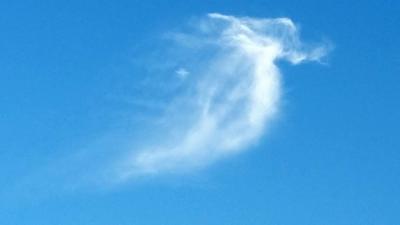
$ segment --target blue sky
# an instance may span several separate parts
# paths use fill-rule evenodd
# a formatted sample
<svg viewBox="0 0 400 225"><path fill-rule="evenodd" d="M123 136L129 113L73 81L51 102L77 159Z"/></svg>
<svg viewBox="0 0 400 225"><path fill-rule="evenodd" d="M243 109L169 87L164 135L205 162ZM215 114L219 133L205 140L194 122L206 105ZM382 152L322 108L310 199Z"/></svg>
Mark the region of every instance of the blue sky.
<svg viewBox="0 0 400 225"><path fill-rule="evenodd" d="M400 62L399 51L400 4L396 1L349 2L345 1L237 1L56 1L0 1L0 198L0 224L85 224L202 225L206 224L297 225L400 224L400 198L399 83ZM254 124L242 123L242 111L214 117L225 126L212 126L206 132L199 128L206 124L197 119L196 112L203 112L207 104L194 105L196 99L207 99L206 91L216 83L242 83L257 76L252 70L274 75L270 62L280 69L278 87L256 80L260 91L249 92L249 96L268 96L259 102L246 97L233 103L253 109L247 113L262 112ZM269 49L258 54L260 45L283 47L292 51L277 53ZM229 42L237 33L256 41L249 47L243 41ZM287 17L296 25L296 34L291 34L287 24L272 19ZM215 101L209 112L213 115L226 107L226 102ZM235 16L223 21L207 17L208 12ZM270 99L277 112L262 108L265 99ZM223 64L234 65L238 76L232 77ZM305 58L295 65L294 52L303 54ZM245 33L237 24L247 27L254 33ZM276 23L260 22L259 18L270 18ZM189 47L177 36L191 39ZM217 85L217 91L223 98L225 89ZM184 157L179 153L188 149L192 152ZM229 30L228 35L221 39L220 32ZM223 140L239 140L229 146ZM195 139L192 133L203 134L201 139ZM287 37L300 41L296 44L287 41ZM198 32L202 27L209 32L205 35ZM271 37L279 42L262 42ZM262 23L260 30L253 22ZM280 93L278 98L270 98L275 93ZM227 85L228 94L234 89ZM314 49L325 49L317 54Z"/></svg>

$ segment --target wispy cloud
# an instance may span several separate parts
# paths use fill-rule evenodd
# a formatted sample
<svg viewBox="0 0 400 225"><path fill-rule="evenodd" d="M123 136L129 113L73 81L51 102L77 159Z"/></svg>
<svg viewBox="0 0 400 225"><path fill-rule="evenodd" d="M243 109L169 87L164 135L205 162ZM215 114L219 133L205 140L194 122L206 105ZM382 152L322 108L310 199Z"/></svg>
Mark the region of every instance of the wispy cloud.
<svg viewBox="0 0 400 225"><path fill-rule="evenodd" d="M179 65L175 71L187 87L184 91L176 93L164 120L170 134L158 135L157 141L140 149L132 149L131 153L119 162L116 177L123 180L139 176L186 172L195 169L204 167L220 159L247 149L260 138L278 113L281 97L281 75L276 64L277 60L286 60L295 65L305 61L317 61L326 54L325 46L307 47L299 39L297 26L288 18L262 19L254 18L229 16L216 13L212 13L192 24L190 31L169 33L168 37L173 39L181 48L179 52L181 58L192 58L191 62L185 61L186 65ZM186 66L192 67L188 73Z"/></svg>

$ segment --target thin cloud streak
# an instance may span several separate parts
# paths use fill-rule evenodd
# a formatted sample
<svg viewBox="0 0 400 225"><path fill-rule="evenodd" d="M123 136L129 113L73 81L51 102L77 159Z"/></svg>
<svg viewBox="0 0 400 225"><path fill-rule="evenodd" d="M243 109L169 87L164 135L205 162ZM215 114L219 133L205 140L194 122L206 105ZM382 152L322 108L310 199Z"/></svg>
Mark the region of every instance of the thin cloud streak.
<svg viewBox="0 0 400 225"><path fill-rule="evenodd" d="M196 72L191 69L190 79L186 76L188 72L182 69L175 72L192 80L192 91L184 94L180 93L176 98L181 100L179 104L171 104L176 117L185 117L183 124L172 122L168 125L173 130L179 130L180 136L174 139L167 137L151 146L141 149L135 149L118 164L115 177L121 180L142 176L187 172L195 169L202 168L216 161L247 149L260 138L279 112L279 108L282 95L281 76L276 64L277 60L286 60L295 65L305 61L319 61L326 53L326 49L323 45L311 49L300 42L298 35L298 30L293 22L288 18L264 19L228 16L216 13L211 13L201 20L194 24L194 31L169 34L182 48L192 48L199 52L207 52L206 58L194 63L194 67L201 63L201 68Z"/></svg>

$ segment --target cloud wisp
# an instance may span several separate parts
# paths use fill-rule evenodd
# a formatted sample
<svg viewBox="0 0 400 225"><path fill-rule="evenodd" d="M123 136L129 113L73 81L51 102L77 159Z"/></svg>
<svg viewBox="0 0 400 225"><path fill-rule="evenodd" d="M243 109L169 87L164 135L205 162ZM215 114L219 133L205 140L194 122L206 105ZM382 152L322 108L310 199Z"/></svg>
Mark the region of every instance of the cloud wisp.
<svg viewBox="0 0 400 225"><path fill-rule="evenodd" d="M176 92L174 98L164 119L167 128L164 135L158 135L158 141L140 149L133 149L131 153L118 163L117 178L124 180L140 176L187 172L195 169L202 168L216 161L247 149L259 139L268 128L278 113L282 96L281 75L276 62L280 60L286 60L293 64L298 64L305 61L317 61L326 54L325 46L308 47L300 41L297 27L290 19L286 18L265 19L229 16L216 13L212 13L192 24L192 29L188 31L171 33L166 35L180 47L181 58L193 58L192 62L185 61L186 65L180 65L175 70L181 81L186 87L186 91ZM169 136L168 132L175 133Z"/></svg>

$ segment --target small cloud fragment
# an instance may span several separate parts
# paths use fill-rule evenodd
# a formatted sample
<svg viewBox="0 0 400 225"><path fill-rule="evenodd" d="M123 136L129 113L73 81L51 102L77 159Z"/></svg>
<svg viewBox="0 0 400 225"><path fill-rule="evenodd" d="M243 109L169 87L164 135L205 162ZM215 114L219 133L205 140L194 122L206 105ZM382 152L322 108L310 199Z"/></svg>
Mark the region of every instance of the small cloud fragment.
<svg viewBox="0 0 400 225"><path fill-rule="evenodd" d="M175 73L179 79L183 80L187 78L188 75L190 74L189 71L188 71L184 68L180 67L182 68L177 69L175 72Z"/></svg>

